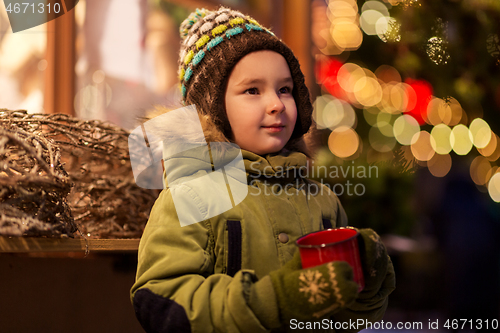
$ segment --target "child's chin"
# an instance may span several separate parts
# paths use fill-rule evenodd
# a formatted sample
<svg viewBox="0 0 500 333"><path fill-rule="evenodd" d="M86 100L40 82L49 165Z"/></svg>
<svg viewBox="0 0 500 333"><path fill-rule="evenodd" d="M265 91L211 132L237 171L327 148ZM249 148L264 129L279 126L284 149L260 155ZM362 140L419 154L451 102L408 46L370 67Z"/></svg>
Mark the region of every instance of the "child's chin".
<svg viewBox="0 0 500 333"><path fill-rule="evenodd" d="M276 153L280 151L285 145L287 143L280 143L276 144L271 144L264 147L261 147L260 151L261 151L260 155L267 154Z"/></svg>

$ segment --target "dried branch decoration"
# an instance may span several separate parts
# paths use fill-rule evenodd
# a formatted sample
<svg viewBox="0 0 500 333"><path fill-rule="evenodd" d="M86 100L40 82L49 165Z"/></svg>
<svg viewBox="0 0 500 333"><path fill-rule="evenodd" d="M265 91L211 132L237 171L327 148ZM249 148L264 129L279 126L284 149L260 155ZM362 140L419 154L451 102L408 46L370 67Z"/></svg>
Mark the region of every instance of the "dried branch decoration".
<svg viewBox="0 0 500 333"><path fill-rule="evenodd" d="M42 136L24 131L20 129L13 131L0 128L0 234L15 236L27 235L32 236L38 235L51 236L72 235L76 228L66 199L71 189L70 178L62 166L59 150L53 143Z"/></svg>
<svg viewBox="0 0 500 333"><path fill-rule="evenodd" d="M68 202L75 221L84 235L91 238L123 238L140 237L149 216L149 212L156 198L156 193L151 190L142 189L136 185L133 177L128 146L128 131L112 124L96 120L84 120L61 114L28 114L25 110L13 111L0 109L0 126L14 130L20 129L52 139L61 150L61 160L74 186L68 196Z"/></svg>

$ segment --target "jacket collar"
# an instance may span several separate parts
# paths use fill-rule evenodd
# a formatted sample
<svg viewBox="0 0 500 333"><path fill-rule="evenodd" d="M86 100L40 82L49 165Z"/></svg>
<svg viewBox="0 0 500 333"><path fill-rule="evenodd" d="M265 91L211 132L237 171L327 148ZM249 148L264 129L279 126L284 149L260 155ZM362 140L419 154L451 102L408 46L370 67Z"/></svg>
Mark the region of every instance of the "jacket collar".
<svg viewBox="0 0 500 333"><path fill-rule="evenodd" d="M302 174L307 165L307 158L303 153L284 150L277 153L267 154L262 156L242 149L242 154L246 170L249 176L254 177L264 176L267 177L290 178L296 178Z"/></svg>

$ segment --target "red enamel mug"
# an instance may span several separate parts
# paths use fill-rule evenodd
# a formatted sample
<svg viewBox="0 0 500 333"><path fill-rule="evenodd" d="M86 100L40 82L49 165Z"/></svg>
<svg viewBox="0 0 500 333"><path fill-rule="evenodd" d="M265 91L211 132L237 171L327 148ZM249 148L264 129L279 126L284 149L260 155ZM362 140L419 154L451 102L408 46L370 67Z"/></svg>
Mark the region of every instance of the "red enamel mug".
<svg viewBox="0 0 500 333"><path fill-rule="evenodd" d="M364 288L364 278L361 263L358 244L358 238L359 232L351 228L335 228L309 233L297 239L296 243L299 248L303 268L308 268L334 261L346 261L353 268L354 280L359 286L358 292Z"/></svg>

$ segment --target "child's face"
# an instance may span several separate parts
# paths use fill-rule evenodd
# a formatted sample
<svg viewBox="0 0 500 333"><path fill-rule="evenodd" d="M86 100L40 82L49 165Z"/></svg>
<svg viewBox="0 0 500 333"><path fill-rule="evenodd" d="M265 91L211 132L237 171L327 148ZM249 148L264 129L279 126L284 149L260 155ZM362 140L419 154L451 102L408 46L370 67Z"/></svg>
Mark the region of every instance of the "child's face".
<svg viewBox="0 0 500 333"><path fill-rule="evenodd" d="M228 79L225 97L225 104L227 116L231 126L234 142L244 149L261 155L276 152L282 149L291 137L296 122L297 112L295 101L292 95L293 81L288 65L284 57L277 52L265 50L250 53L241 59L234 67Z"/></svg>

